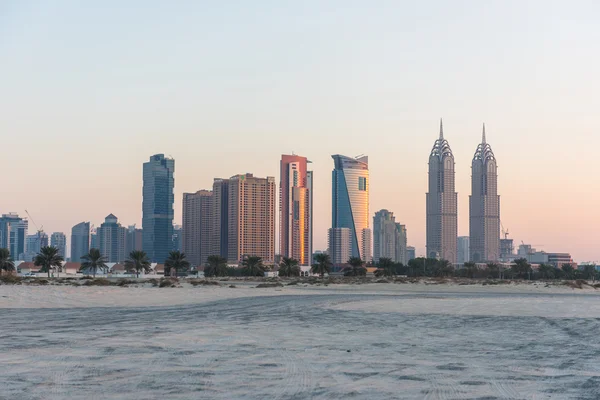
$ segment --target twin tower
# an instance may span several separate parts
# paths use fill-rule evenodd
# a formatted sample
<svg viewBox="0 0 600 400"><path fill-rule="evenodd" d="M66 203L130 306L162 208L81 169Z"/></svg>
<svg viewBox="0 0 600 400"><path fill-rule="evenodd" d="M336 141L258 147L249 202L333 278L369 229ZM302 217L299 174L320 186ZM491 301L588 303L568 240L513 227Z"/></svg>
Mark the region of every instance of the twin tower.
<svg viewBox="0 0 600 400"><path fill-rule="evenodd" d="M435 142L429 158L429 173L428 192L426 196L426 239L427 257L432 258L445 259L453 263L457 263L457 219L458 195L455 189L455 160L448 142L444 137L442 121L440 119L440 132L439 137ZM486 141L484 124L481 143L477 147L472 162L472 189L469 199L469 231L470 241L469 260L475 262L499 261L500 251L500 201L497 188L497 163L490 145Z"/></svg>

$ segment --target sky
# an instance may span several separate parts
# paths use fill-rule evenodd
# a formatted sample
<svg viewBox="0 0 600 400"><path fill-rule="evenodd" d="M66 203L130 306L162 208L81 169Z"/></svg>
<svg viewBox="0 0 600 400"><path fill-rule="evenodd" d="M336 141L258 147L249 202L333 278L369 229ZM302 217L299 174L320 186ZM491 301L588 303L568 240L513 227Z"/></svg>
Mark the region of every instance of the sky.
<svg viewBox="0 0 600 400"><path fill-rule="evenodd" d="M425 252L425 199L428 157L443 118L445 136L454 152L459 206L459 235L468 235L468 197L470 193L470 164L481 135L482 122L498 162L501 221L517 245L522 241L549 252L571 252L576 261L600 260L598 149L600 145L600 24L600 3L593 1L313 1L67 1L0 0L0 213L28 211L45 232L66 231L82 220L98 225L112 212L124 225L141 224L142 165L152 154L163 153L175 159L175 223L181 223L181 193L212 187L213 178L249 172L259 176L278 176L280 155L294 153L310 158L315 176L314 249L326 249L326 232L331 224L331 154L369 155L371 215L384 207L394 212L397 221L407 225L409 245L415 245L419 256Z"/></svg>

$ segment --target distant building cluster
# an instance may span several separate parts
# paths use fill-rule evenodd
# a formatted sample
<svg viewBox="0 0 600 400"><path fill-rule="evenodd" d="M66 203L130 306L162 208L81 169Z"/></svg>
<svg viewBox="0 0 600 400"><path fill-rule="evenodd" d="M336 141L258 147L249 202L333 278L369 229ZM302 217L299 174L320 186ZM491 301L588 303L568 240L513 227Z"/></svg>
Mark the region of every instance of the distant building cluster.
<svg viewBox="0 0 600 400"><path fill-rule="evenodd" d="M250 173L235 175L229 178L215 178L212 187L182 194L182 225L174 225L175 160L162 154L154 154L142 166L142 227L121 225L116 216L110 213L98 228L88 222L81 222L72 227L70 238L70 253L67 248L67 234L55 231L49 237L41 228L29 235L30 220L13 212L0 216L0 248L7 248L15 260L32 261L41 248L50 244L59 249L59 255L76 264L93 248L97 248L109 263L122 263L133 250L144 250L152 263L163 264L172 250L183 251L192 266L204 265L210 256L219 256L236 265L251 255L261 257L266 265L276 263L284 257L296 259L301 266L311 266L314 254L321 253L313 248L313 219L314 177L308 158L297 155L281 155L279 192L274 177L257 177ZM509 262L518 257L527 258L529 262L560 265L573 262L569 254L538 252L523 244L515 254L512 241L501 225L496 158L486 138L485 124L471 163L471 193L469 197L469 236L458 236L458 195L455 189L455 159L440 120L439 136L429 154L426 202L426 257L447 260L455 264L497 262ZM367 156L351 157L333 154L331 221L327 234L327 252L335 267L343 267L350 258L359 258L366 263L377 262L384 257L403 264L417 257L414 246L408 246L407 227L398 220L392 211L383 208L372 215L369 208L370 175ZM277 201L279 214L278 235L279 248L276 249L276 213Z"/></svg>

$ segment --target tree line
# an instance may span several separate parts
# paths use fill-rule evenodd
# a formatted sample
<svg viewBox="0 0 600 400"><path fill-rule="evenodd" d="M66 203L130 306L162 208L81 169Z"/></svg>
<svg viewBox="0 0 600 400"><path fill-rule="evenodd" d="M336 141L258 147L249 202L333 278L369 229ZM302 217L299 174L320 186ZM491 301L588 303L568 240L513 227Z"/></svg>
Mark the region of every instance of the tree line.
<svg viewBox="0 0 600 400"><path fill-rule="evenodd" d="M456 277L476 279L488 279L570 280L577 279L595 280L600 278L600 274L594 265L587 265L582 269L576 269L570 264L563 264L560 269L550 264L542 264L536 269L524 258L516 259L508 268L498 263L490 262L482 268L472 262L465 262L461 268L455 268L448 260L419 257L411 260L406 265L394 262L389 258L380 258L377 263L370 266L376 267L375 276L444 277ZM226 259L217 255L208 256L204 269L204 277L262 276L270 269L265 266L261 257L253 256L246 257L242 262L241 268L229 267ZM34 265L40 267L40 272L48 273L49 278L52 271L60 274L64 260L59 254L58 248L51 246L44 246L34 258ZM107 260L98 249L92 248L82 259L80 272L95 277L98 272L104 273L108 272ZM164 276L179 276L188 274L191 266L184 253L172 250L164 264ZM140 273L151 273L151 263L146 253L139 250L133 250L124 263L125 270L139 277ZM310 269L311 273L322 277L330 273L333 266L329 254L316 254L314 262ZM367 276L366 262L357 257L351 257L341 272L346 276ZM284 277L300 276L299 261L292 258L283 257L279 265L278 275ZM16 268L8 249L0 247L0 272L15 272Z"/></svg>

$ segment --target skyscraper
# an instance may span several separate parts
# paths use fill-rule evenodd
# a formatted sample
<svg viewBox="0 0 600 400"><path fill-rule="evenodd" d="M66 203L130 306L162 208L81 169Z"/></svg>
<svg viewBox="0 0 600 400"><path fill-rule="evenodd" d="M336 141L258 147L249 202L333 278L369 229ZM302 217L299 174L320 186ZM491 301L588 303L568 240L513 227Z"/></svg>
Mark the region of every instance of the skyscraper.
<svg viewBox="0 0 600 400"><path fill-rule="evenodd" d="M406 226L396 222L393 213L385 209L383 209L375 213L373 220L373 261L378 262L380 258L388 258L397 263L406 263L406 251L407 243Z"/></svg>
<svg viewBox="0 0 600 400"><path fill-rule="evenodd" d="M374 256L373 261L378 262L380 258L389 258L393 260L395 256L395 233L396 229L395 224L395 218L392 213L385 209L383 209L375 213L373 224L373 240L374 244L373 253Z"/></svg>
<svg viewBox="0 0 600 400"><path fill-rule="evenodd" d="M128 226L126 234L125 255L126 259L132 251L141 251L143 247L142 246L142 229L136 228L136 224Z"/></svg>
<svg viewBox="0 0 600 400"><path fill-rule="evenodd" d="M151 261L162 263L166 260L172 248L174 206L174 159L165 157L163 153L150 156L150 160L143 165L143 212L142 219L143 241L143 249Z"/></svg>
<svg viewBox="0 0 600 400"><path fill-rule="evenodd" d="M8 214L3 214L0 218L0 248L5 248L9 249L10 255L13 260L23 260L26 249L26 241L28 229L28 221L20 217L15 213L10 213Z"/></svg>
<svg viewBox="0 0 600 400"><path fill-rule="evenodd" d="M27 261L33 261L36 256L41 250L41 248L48 246L49 239L47 234L40 230L35 234L27 236L26 241L26 248L24 260Z"/></svg>
<svg viewBox="0 0 600 400"><path fill-rule="evenodd" d="M172 244L171 250L174 251L182 251L182 226L180 225L175 224L173 227Z"/></svg>
<svg viewBox="0 0 600 400"><path fill-rule="evenodd" d="M486 142L485 125L483 125L482 140L475 152L472 162L472 193L469 198L470 258L472 262L496 261L500 260L500 199L497 186L497 166L495 157L490 145Z"/></svg>
<svg viewBox="0 0 600 400"><path fill-rule="evenodd" d="M210 240L210 255L218 255L226 259L228 258L229 222L229 179L216 178L213 183L212 218Z"/></svg>
<svg viewBox="0 0 600 400"><path fill-rule="evenodd" d="M59 252L59 254L65 261L66 259L66 253L67 241L66 236L64 233L60 232L55 232L51 234L50 241L51 246L58 248Z"/></svg>
<svg viewBox="0 0 600 400"><path fill-rule="evenodd" d="M182 233L183 235L182 248L192 266L204 265L207 259L211 254L212 237L213 207L213 193L208 190L200 190L195 193L183 193L182 216Z"/></svg>
<svg viewBox="0 0 600 400"><path fill-rule="evenodd" d="M232 262L238 262L247 256L257 256L262 258L265 264L273 263L275 258L275 212L276 186L274 177L260 178L255 177L251 174L233 176L229 179L228 226L228 260Z"/></svg>
<svg viewBox="0 0 600 400"><path fill-rule="evenodd" d="M81 262L81 257L89 253L90 245L90 222L82 222L72 227L71 236L71 262Z"/></svg>
<svg viewBox="0 0 600 400"><path fill-rule="evenodd" d="M406 265L408 261L407 256L407 230L405 225L396 222L396 234L395 238L396 242L395 251L395 256L394 261Z"/></svg>
<svg viewBox="0 0 600 400"><path fill-rule="evenodd" d="M352 232L350 228L330 228L328 231L328 251L332 264L337 268L346 264L352 255Z"/></svg>
<svg viewBox="0 0 600 400"><path fill-rule="evenodd" d="M445 259L453 263L457 261L457 194L455 190L455 164L453 155L447 140L444 139L442 122L440 119L440 132L439 137L435 142L429 157L429 173L428 192L426 196L426 237L427 257Z"/></svg>
<svg viewBox="0 0 600 400"><path fill-rule="evenodd" d="M457 264L463 264L470 261L469 242L469 236L459 236L457 240Z"/></svg>
<svg viewBox="0 0 600 400"><path fill-rule="evenodd" d="M126 233L127 229L121 226L118 222L117 217L110 213L105 219L105 222L101 226L97 228L97 238L100 252L105 258L107 262L116 263L125 261L125 249Z"/></svg>
<svg viewBox="0 0 600 400"><path fill-rule="evenodd" d="M280 218L280 255L298 260L300 265L310 265L312 252L312 172L307 170L308 160L304 157L293 155L282 155L280 166L280 202L279 206Z"/></svg>
<svg viewBox="0 0 600 400"><path fill-rule="evenodd" d="M358 257L367 262L371 261L371 231L369 227L369 182L368 157L364 156L356 159L341 155L333 155L334 167L332 174L332 229L341 228L349 228L351 237L351 253L353 257Z"/></svg>

